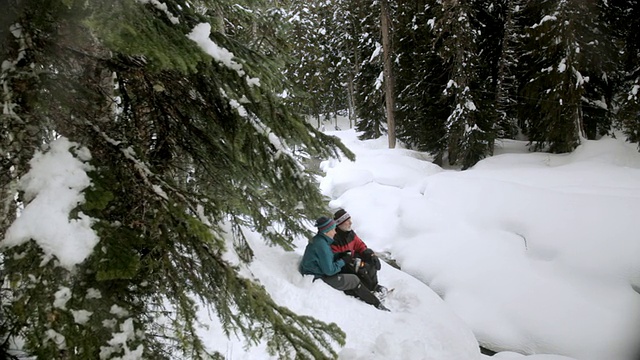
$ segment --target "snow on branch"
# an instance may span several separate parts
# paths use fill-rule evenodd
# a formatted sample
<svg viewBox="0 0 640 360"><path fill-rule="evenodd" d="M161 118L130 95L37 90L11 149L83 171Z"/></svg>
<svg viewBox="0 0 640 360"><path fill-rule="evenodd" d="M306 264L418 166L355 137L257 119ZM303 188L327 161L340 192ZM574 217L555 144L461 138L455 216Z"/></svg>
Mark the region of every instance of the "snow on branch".
<svg viewBox="0 0 640 360"><path fill-rule="evenodd" d="M76 219L69 219L70 212L85 201L83 191L92 184L87 172L94 168L87 163L91 158L90 152L62 136L51 143L49 151L36 153L30 162L31 170L20 179L19 189L24 191L24 199L28 202L17 218L8 229L0 246L5 247L12 247L34 240L44 253L43 264L48 262L54 255L59 261L61 266L70 269L84 261L92 252L99 240L98 236L91 227L95 220L79 211ZM73 148L76 156L71 152Z"/></svg>
<svg viewBox="0 0 640 360"><path fill-rule="evenodd" d="M124 148L120 147L121 142L115 140L111 138L103 132L95 125L93 125L94 130L100 134L107 142L118 147L127 159L133 162L135 168L145 183L159 196L165 200L168 200L168 197L164 190L158 185L152 183L149 178L154 175L152 171L148 168L144 162L136 158L134 150L130 147Z"/></svg>
<svg viewBox="0 0 640 360"><path fill-rule="evenodd" d="M200 23L193 28L193 30L186 36L191 40L197 43L203 51L214 58L215 60L234 71L241 77L245 76L246 74L241 64L233 60L235 56L232 52L218 45L210 39L211 27L210 23ZM246 76L246 81L249 86L260 86L260 82L258 78L252 78Z"/></svg>
<svg viewBox="0 0 640 360"><path fill-rule="evenodd" d="M166 4L161 2L157 0L137 0L139 3L146 4L148 3L151 4L156 8L161 11L165 13L169 20L170 21L174 24L178 24L179 23L179 19L170 12Z"/></svg>

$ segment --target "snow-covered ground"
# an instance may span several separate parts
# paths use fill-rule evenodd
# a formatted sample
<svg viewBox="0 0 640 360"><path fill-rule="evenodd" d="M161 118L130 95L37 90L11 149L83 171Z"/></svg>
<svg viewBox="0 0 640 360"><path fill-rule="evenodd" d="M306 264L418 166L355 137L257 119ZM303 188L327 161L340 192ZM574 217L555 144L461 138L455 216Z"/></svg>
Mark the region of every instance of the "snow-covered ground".
<svg viewBox="0 0 640 360"><path fill-rule="evenodd" d="M296 251L289 252L266 246L258 235L247 231L248 238L257 258L243 271L263 284L274 300L296 312L338 324L347 334L346 345L338 351L340 359L483 360L489 357L480 353L480 345L500 352L493 357L502 360L637 360L640 335L640 238L636 222L640 211L640 156L635 145L611 138L585 142L574 153L562 155L527 152L523 142L504 141L494 157L483 160L468 171L444 169L431 163L425 154L400 148L387 150L387 138L360 142L353 130L333 131L358 156L355 162L335 158L322 162L321 189L330 199L326 216L342 206L351 214L355 229L368 246L397 260L402 271L384 263L379 275L380 283L394 290L385 301L391 312L383 312L299 273L296 268L308 239L295 239ZM3 246L12 246L34 238L48 256L55 256L70 266L82 261L95 245L96 239L89 235L91 219L83 217L69 226L68 215L85 187L88 153L81 147L76 159L66 150L72 145L62 137L53 144L51 151L34 157L30 173L20 182L27 198L35 197L5 235ZM222 352L228 360L271 359L263 344L247 348L240 339L224 337L218 321L203 310L200 315L203 325L200 334L209 348ZM41 215L45 209L51 229L42 227ZM64 229L64 237L55 230Z"/></svg>
<svg viewBox="0 0 640 360"><path fill-rule="evenodd" d="M467 171L447 170L432 164L425 154L400 148L387 150L387 138L360 142L353 130L326 132L339 137L358 156L355 162L333 159L322 163L321 191L331 198L326 216L342 206L351 214L356 232L374 251L391 254L403 270L384 264L379 276L381 284L395 289L385 303L393 312L385 313L297 273L296 268L307 239L296 239L297 251L289 253L263 245L257 235L250 238L257 257L250 269L276 300L297 312L338 324L347 334L347 345L339 351L340 359L488 359L480 353L479 344L499 352L493 359L555 360L564 359L593 360L636 360L640 326L640 239L635 221L640 213L640 156L635 145L611 138L585 142L572 154L527 153L524 142L504 141L494 155ZM263 346L245 350L238 341L226 341L210 329L211 346L222 351L230 359L268 359Z"/></svg>

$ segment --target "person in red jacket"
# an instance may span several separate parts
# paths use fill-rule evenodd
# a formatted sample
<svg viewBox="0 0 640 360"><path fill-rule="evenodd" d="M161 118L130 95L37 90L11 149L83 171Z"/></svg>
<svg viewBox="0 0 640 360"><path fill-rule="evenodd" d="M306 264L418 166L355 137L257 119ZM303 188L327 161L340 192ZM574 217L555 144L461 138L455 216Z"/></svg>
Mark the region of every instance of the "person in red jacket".
<svg viewBox="0 0 640 360"><path fill-rule="evenodd" d="M369 248L359 237L352 228L351 216L344 209L340 209L334 213L334 220L337 226L334 241L331 245L331 248L334 253L344 253L350 250L352 257L352 261L348 262L341 270L344 272L357 274L361 281L368 289L377 293L383 297L387 294L387 288L378 284L377 271L381 270L381 265L380 261L373 250Z"/></svg>

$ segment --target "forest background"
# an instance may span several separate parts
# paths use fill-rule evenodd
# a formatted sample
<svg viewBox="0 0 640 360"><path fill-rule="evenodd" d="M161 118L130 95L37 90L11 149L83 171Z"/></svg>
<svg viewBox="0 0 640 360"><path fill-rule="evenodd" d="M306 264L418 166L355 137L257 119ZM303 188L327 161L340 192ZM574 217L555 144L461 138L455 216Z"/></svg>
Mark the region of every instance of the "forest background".
<svg viewBox="0 0 640 360"><path fill-rule="evenodd" d="M243 261L251 261L252 250L243 237L242 226L261 233L267 242L290 249L294 236L307 233L309 221L327 209L312 173L303 166L308 159L354 155L334 137L327 136L304 120L305 114L319 118L347 113L363 139L388 134L390 148L398 141L433 156L434 162L466 169L492 153L496 139L527 139L532 151L571 152L584 139L596 139L619 130L633 143L640 139L638 91L640 87L640 8L637 1L548 0L544 1L392 1L191 1L5 0L0 20L2 106L0 133L0 231L3 235L0 274L3 278L0 333L2 355L16 355L56 359L108 358L139 350L146 358L169 359L177 352L189 358L221 357L207 353L195 333L194 301L207 304L229 331L236 331L252 342L267 336L271 351L286 357L335 357L334 345L344 343L344 334L334 325L299 316L273 302L261 286L242 275L239 267L223 258L226 251L236 251ZM23 210L39 197L24 184L32 158L50 150L54 139L69 138L67 151L84 164L90 180L67 210L67 222L86 225L93 236L86 255L69 262L32 236L15 237L10 229ZM95 315L80 324L68 308L82 309ZM153 320L166 315L173 320L160 326ZM55 341L41 342L43 333Z"/></svg>

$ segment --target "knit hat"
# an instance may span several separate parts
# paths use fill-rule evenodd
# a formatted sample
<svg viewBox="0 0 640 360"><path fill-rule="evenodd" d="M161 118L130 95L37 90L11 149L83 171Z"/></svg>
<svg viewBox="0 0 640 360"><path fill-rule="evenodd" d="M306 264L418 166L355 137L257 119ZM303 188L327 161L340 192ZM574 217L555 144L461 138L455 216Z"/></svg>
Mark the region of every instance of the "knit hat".
<svg viewBox="0 0 640 360"><path fill-rule="evenodd" d="M343 209L339 209L334 215L334 219L337 225L339 225L346 221L346 220L350 219L351 216Z"/></svg>
<svg viewBox="0 0 640 360"><path fill-rule="evenodd" d="M322 216L316 220L315 226L317 227L319 232L325 234L336 227L336 225L335 221L325 216Z"/></svg>

